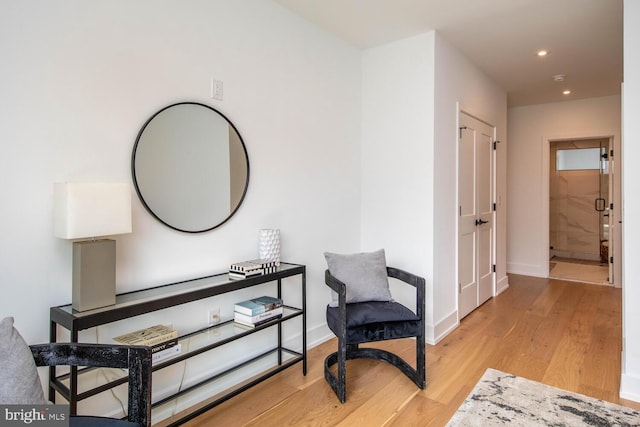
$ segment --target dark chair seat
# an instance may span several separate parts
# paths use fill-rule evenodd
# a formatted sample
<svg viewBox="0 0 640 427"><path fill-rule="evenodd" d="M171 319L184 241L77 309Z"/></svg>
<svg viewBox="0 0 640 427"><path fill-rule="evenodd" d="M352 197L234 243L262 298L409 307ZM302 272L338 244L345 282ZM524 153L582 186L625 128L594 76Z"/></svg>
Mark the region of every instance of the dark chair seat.
<svg viewBox="0 0 640 427"><path fill-rule="evenodd" d="M425 345L424 331L425 327L424 311L425 279L399 269L386 267L388 277L394 278L414 287L416 291L416 313L398 302L385 302L379 301L346 303L346 285L331 274L327 269L325 273L325 283L338 294L338 307L328 306L326 312L328 326L338 338L338 350L325 358L325 378L343 404L346 400L346 360L366 358L384 361L395 366L421 389L426 388ZM415 337L416 345L416 363L414 368L400 357L386 350L371 347L361 348L359 344L407 337ZM330 368L337 363L337 376Z"/></svg>
<svg viewBox="0 0 640 427"><path fill-rule="evenodd" d="M346 305L346 344L355 344L384 340L412 337L422 334L420 318L406 307L396 302L385 302L374 301L370 302L352 303ZM327 307L326 316L329 328L337 335L339 330L339 307Z"/></svg>

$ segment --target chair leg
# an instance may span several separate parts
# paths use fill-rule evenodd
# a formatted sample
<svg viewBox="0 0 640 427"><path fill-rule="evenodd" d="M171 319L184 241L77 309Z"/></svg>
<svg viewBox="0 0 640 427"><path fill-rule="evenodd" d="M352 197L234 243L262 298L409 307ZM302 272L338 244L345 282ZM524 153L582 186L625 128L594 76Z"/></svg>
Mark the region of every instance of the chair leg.
<svg viewBox="0 0 640 427"><path fill-rule="evenodd" d="M366 358L384 361L393 365L397 368L420 388L424 389L426 385L425 380L425 375L424 362L420 365L419 361L416 370L403 359L397 355L388 351L381 349L367 347L361 349L355 354L350 355L349 359L362 358ZM424 360L424 348L423 346L422 355L422 360ZM418 354L418 361L421 356Z"/></svg>
<svg viewBox="0 0 640 427"><path fill-rule="evenodd" d="M426 388L426 356L425 358L426 347L425 338L424 333L416 337L416 359L416 384L422 389Z"/></svg>
<svg viewBox="0 0 640 427"><path fill-rule="evenodd" d="M325 364L324 371L326 380L342 404L345 402L346 395L345 390L346 392L345 382L340 381L338 377L330 370L330 367L338 362L338 353L334 352L329 355L325 358ZM337 370L340 372L340 369Z"/></svg>
<svg viewBox="0 0 640 427"><path fill-rule="evenodd" d="M384 361L395 366L421 389L426 387L425 345L423 335L416 338L416 368L411 367L407 362L400 357L392 353L385 350L367 347L365 348L359 348L357 344L345 346L344 350L332 353L325 358L325 378L338 397L341 403L346 402L346 361L361 358L366 358ZM329 368L337 363L338 377Z"/></svg>
<svg viewBox="0 0 640 427"><path fill-rule="evenodd" d="M350 352L358 349L358 345L347 345L339 339L338 351L333 353L326 357L325 362L325 378L342 404L346 401L346 361ZM329 368L336 363L338 364L337 371L337 378Z"/></svg>

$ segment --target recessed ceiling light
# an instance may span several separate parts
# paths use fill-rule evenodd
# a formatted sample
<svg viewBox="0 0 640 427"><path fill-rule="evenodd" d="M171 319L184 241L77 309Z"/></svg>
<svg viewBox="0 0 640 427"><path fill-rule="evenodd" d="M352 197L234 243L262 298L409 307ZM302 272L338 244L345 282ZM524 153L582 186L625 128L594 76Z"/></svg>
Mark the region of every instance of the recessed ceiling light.
<svg viewBox="0 0 640 427"><path fill-rule="evenodd" d="M537 53L537 54L539 57L543 57L547 55L550 52L547 50L539 50Z"/></svg>
<svg viewBox="0 0 640 427"><path fill-rule="evenodd" d="M561 82L564 81L566 76L562 74L560 74L552 76L553 80L557 82Z"/></svg>
<svg viewBox="0 0 640 427"><path fill-rule="evenodd" d="M564 95L568 95L572 92L569 90L564 90L563 93Z"/></svg>

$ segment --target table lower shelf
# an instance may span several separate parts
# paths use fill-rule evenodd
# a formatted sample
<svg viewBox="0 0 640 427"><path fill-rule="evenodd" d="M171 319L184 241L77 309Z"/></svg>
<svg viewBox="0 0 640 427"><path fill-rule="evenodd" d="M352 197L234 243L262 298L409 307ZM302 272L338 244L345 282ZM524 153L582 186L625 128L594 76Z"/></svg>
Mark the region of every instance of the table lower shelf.
<svg viewBox="0 0 640 427"><path fill-rule="evenodd" d="M284 348L275 348L238 365L234 368L214 376L188 388L167 399L154 403L152 409L152 422L154 426L163 427L176 426L205 412L209 409L233 397L256 384L297 363L303 361L303 354Z"/></svg>
<svg viewBox="0 0 640 427"><path fill-rule="evenodd" d="M177 354L153 363L153 371L159 370L201 354L212 349L228 344L236 340L270 328L278 324L303 315L300 309L284 306L283 316L254 329L247 328L239 325L230 320L225 321L211 327L200 330L181 337L179 341L182 346L182 351ZM126 370L113 368L78 368L77 400L81 401L127 382ZM51 381L51 385L68 401L70 393L70 374L66 373L58 376Z"/></svg>

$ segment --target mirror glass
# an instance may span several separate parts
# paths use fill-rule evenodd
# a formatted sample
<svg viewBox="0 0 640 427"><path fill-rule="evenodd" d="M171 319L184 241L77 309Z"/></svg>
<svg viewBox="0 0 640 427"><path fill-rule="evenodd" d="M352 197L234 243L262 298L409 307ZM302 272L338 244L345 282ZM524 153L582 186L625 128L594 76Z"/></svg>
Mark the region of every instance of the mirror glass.
<svg viewBox="0 0 640 427"><path fill-rule="evenodd" d="M144 125L137 136L132 155L132 172L134 184L139 197L146 209L157 219L169 227L183 232L198 233L211 230L226 222L237 210L245 196L249 180L249 163L245 145L237 129L222 113L204 104L185 102L168 106L155 113Z"/></svg>

